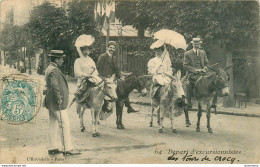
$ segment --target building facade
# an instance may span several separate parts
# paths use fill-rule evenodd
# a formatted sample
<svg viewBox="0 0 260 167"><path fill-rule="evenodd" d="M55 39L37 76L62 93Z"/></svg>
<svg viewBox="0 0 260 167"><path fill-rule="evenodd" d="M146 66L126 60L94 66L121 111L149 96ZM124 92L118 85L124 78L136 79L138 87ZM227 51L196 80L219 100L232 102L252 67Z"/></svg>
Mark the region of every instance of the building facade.
<svg viewBox="0 0 260 167"><path fill-rule="evenodd" d="M67 4L72 0L4 0L0 1L0 31L2 30L4 22L5 23L12 23L19 26L23 25L29 21L30 11L34 8L32 7L38 6L47 1L48 1L51 3L55 4L59 7L64 7L66 10L67 6Z"/></svg>

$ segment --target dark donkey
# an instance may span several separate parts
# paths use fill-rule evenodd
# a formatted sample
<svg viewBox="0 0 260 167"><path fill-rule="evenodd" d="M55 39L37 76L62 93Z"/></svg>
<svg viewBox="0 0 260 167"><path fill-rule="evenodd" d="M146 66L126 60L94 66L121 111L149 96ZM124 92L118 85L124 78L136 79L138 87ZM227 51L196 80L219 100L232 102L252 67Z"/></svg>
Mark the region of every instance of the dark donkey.
<svg viewBox="0 0 260 167"><path fill-rule="evenodd" d="M117 118L116 120L117 128L120 129L125 129L124 125L122 124L122 120L123 108L126 100L131 92L135 89L137 89L142 96L146 96L147 92L145 85L146 78L150 76L142 76L136 77L135 75L131 74L124 80L118 80L117 84L117 88L116 92L117 92L118 99L116 102L116 114Z"/></svg>
<svg viewBox="0 0 260 167"><path fill-rule="evenodd" d="M228 85L229 77L226 72L226 70L231 67L227 67L225 70L221 69L216 70L212 69L210 69L214 72L210 72L205 75L200 77L196 82L194 90L194 95L196 99L198 102L198 115L197 113L198 118L196 131L200 133L200 119L202 115L202 108L201 103L202 101L206 102L207 106L207 116L206 114L207 120L207 125L208 131L209 133L213 133L213 132L210 126L210 108L216 104L213 104L213 98L219 95L225 96L229 95L229 89ZM184 109L186 121L186 125L188 128L190 120L189 122L188 108L186 106Z"/></svg>

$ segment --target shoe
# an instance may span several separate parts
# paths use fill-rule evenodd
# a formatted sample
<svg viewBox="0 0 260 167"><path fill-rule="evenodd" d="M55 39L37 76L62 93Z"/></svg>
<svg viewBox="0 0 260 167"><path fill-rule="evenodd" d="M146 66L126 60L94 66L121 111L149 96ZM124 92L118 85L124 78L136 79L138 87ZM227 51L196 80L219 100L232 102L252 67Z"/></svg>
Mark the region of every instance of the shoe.
<svg viewBox="0 0 260 167"><path fill-rule="evenodd" d="M82 154L80 152L73 150L69 151L67 151L63 152L64 157L65 156L76 155Z"/></svg>
<svg viewBox="0 0 260 167"><path fill-rule="evenodd" d="M52 155L62 153L58 150L60 149L54 149L52 150L48 150L48 154Z"/></svg>
<svg viewBox="0 0 260 167"><path fill-rule="evenodd" d="M133 109L131 106L129 108L128 106L127 113L135 113L140 111L138 109L138 111Z"/></svg>

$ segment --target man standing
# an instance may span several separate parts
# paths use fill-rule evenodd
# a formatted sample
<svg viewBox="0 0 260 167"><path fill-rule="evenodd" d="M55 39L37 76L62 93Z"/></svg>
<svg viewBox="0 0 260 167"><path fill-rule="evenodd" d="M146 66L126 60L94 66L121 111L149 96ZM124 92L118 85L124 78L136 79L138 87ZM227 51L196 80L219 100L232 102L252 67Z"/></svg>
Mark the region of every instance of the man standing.
<svg viewBox="0 0 260 167"><path fill-rule="evenodd" d="M117 79L122 79L121 74L121 72L117 64L117 60L115 55L114 55L116 48L116 42L112 41L109 41L108 45L107 52L99 56L97 63L97 68L99 73L101 77L105 77L106 78L111 77L114 73ZM139 112L132 108L130 104L129 97L127 97L125 104L125 105L128 109L127 112L130 113L135 112ZM107 112L111 112L113 110L111 109L107 111L106 111L108 106L108 101L105 100L103 105L102 110Z"/></svg>
<svg viewBox="0 0 260 167"><path fill-rule="evenodd" d="M186 71L190 74L189 80L187 84L187 94L189 106L191 109L191 98L193 94L193 90L196 82L200 76L208 70L207 66L208 64L208 60L205 51L201 50L200 51L201 44L202 42L200 38L193 38L192 43L194 48L184 53L184 57L183 66Z"/></svg>
<svg viewBox="0 0 260 167"><path fill-rule="evenodd" d="M62 151L64 155L75 155L81 153L74 151L72 145L71 140L70 129L70 125L67 110L69 99L69 91L67 82L64 76L58 67L61 67L63 63L63 59L64 55L62 50L51 50L50 58L51 62L47 68L45 72L45 77L47 92L46 91L45 104L46 107L49 111L49 130L48 134L49 144L49 149L48 154L57 154L62 152L58 150L57 141L57 128L58 130L57 122L58 122L61 132L62 147L63 146Z"/></svg>

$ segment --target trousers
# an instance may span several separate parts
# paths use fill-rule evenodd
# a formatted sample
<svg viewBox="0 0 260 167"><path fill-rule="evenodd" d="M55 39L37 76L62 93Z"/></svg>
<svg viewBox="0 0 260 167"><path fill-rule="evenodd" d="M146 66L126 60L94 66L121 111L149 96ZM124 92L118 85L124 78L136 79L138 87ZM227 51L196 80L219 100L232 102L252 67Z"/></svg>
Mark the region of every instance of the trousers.
<svg viewBox="0 0 260 167"><path fill-rule="evenodd" d="M67 110L61 110L59 111L49 111L49 121L48 136L49 146L49 150L56 149L58 148L58 140L57 142L58 137L58 133L57 132L59 126L62 149L60 150L66 151L69 151L73 149L71 139L70 128L70 124ZM65 146L65 150L64 150L64 146Z"/></svg>

